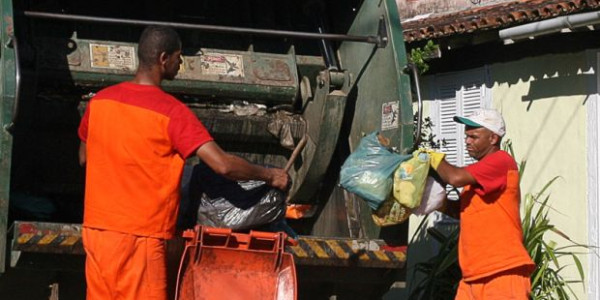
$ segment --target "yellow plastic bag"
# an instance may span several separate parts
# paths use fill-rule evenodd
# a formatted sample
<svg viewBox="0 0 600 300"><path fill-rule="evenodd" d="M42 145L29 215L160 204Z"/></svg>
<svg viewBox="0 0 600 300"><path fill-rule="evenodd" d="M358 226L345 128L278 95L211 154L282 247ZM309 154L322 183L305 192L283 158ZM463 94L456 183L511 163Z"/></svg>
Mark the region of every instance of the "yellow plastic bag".
<svg viewBox="0 0 600 300"><path fill-rule="evenodd" d="M381 227L395 225L403 222L407 220L411 214L411 210L394 199L391 195L388 199L383 202L377 210L373 210L372 217L375 224Z"/></svg>
<svg viewBox="0 0 600 300"><path fill-rule="evenodd" d="M401 204L412 209L419 207L423 194L430 165L429 160L429 155L427 152L416 150L413 154L412 158L401 163L394 173L393 194L394 198Z"/></svg>

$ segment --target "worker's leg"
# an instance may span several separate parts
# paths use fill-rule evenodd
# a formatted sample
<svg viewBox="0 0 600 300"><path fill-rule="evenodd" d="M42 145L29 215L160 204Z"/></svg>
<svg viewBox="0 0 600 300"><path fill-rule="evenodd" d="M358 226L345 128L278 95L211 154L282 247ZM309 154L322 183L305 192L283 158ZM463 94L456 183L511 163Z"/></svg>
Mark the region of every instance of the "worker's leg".
<svg viewBox="0 0 600 300"><path fill-rule="evenodd" d="M460 281L455 300L528 300L531 292L530 275L532 271L530 265L509 270L487 277L470 282Z"/></svg>
<svg viewBox="0 0 600 300"><path fill-rule="evenodd" d="M104 300L117 299L121 300L154 299L166 300L166 276L164 243L161 239L142 237L110 231L92 229L84 227L82 231L84 246L87 255L86 262L87 300Z"/></svg>
<svg viewBox="0 0 600 300"><path fill-rule="evenodd" d="M458 287L456 297L455 295L455 300L472 300L476 299L474 293L474 289L477 289L477 287L470 283L468 283L463 280L461 280Z"/></svg>
<svg viewBox="0 0 600 300"><path fill-rule="evenodd" d="M515 269L509 270L496 275L486 283L483 288L483 299L488 300L502 299L521 300L528 300L531 292L530 276L530 268L517 268Z"/></svg>

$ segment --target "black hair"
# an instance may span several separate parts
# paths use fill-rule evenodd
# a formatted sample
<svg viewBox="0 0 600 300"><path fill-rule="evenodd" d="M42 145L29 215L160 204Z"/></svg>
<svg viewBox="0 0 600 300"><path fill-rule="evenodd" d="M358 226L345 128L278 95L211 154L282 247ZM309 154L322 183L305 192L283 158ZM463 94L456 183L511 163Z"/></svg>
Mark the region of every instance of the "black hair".
<svg viewBox="0 0 600 300"><path fill-rule="evenodd" d="M176 31L169 27L163 26L153 26L155 25L145 28L140 37L138 48L138 55L140 67L149 67L157 63L160 55L163 52L170 55L176 51L181 49L181 41L179 36Z"/></svg>

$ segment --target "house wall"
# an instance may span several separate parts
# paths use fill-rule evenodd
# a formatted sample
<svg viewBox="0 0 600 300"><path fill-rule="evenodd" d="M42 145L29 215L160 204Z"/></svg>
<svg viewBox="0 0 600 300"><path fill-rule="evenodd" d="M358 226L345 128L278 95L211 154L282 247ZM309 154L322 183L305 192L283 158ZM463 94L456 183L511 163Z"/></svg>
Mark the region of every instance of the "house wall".
<svg viewBox="0 0 600 300"><path fill-rule="evenodd" d="M525 59L514 62L490 65L490 73L493 83L492 92L493 106L503 113L507 126L507 138L512 141L517 159L525 159L527 164L521 185L522 193L535 193L556 176L561 176L550 188L550 204L554 209L549 216L552 223L573 240L586 244L588 240L587 211L587 119L586 108L589 90L588 85L594 74L584 74L594 67L589 65L584 53L551 55ZM563 275L574 279L578 278L576 267L570 267ZM586 299L585 292L579 284L573 287L580 299ZM566 240L551 234L550 239L564 245ZM580 258L588 275L587 255Z"/></svg>
<svg viewBox="0 0 600 300"><path fill-rule="evenodd" d="M472 0L468 1L462 0L397 0L397 4L400 17L403 20L419 15L444 12L444 13L462 10L472 8L486 6L498 3L512 1L510 0Z"/></svg>

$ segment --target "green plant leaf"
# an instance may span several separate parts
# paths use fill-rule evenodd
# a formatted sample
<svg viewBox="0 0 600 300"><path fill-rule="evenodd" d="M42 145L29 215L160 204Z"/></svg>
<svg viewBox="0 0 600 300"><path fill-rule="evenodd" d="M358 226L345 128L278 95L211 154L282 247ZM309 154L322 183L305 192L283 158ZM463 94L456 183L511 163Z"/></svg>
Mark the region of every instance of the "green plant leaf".
<svg viewBox="0 0 600 300"><path fill-rule="evenodd" d="M429 215L426 215L421 221L418 226L413 235L409 243L410 244L412 244L415 240L415 239L422 230L427 224L428 219Z"/></svg>
<svg viewBox="0 0 600 300"><path fill-rule="evenodd" d="M577 256L578 255L572 254L571 255L577 267L581 281L584 282L585 277L583 269L581 262Z"/></svg>
<svg viewBox="0 0 600 300"><path fill-rule="evenodd" d="M444 258L439 265L437 272L436 270L436 275L440 275L441 273L445 272L454 265L458 262L458 248L456 245L455 247L451 249L450 253L444 257Z"/></svg>
<svg viewBox="0 0 600 300"><path fill-rule="evenodd" d="M439 230L435 228L428 228L427 231L436 241L442 244L443 244L447 243L449 238L446 236Z"/></svg>
<svg viewBox="0 0 600 300"><path fill-rule="evenodd" d="M553 262L556 267L560 266L559 265L558 260L551 248L549 249L547 249L546 253Z"/></svg>
<svg viewBox="0 0 600 300"><path fill-rule="evenodd" d="M548 188L559 178L561 177L559 176L557 176L553 178L548 182L547 182L538 194L540 195L545 193Z"/></svg>

